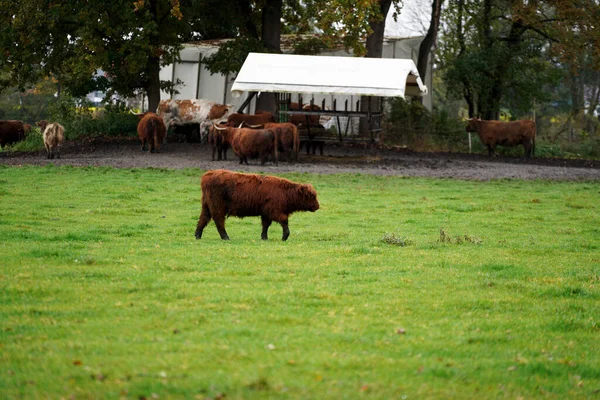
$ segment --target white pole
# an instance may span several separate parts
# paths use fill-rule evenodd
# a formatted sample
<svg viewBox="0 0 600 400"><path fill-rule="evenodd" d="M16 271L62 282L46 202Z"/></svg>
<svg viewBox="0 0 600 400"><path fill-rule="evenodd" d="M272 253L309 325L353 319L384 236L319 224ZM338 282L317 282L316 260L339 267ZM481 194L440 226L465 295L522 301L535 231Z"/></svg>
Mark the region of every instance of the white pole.
<svg viewBox="0 0 600 400"><path fill-rule="evenodd" d="M472 145L471 138L471 132L468 132L469 149L469 155L471 152Z"/></svg>

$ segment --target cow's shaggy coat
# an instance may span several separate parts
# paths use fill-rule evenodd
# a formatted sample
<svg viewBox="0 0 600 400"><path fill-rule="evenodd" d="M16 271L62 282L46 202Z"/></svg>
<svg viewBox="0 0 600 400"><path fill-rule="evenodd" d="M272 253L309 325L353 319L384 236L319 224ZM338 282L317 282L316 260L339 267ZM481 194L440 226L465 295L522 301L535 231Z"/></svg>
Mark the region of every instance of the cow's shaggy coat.
<svg viewBox="0 0 600 400"><path fill-rule="evenodd" d="M277 147L279 152L286 152L288 162L297 161L300 148L300 142L298 129L293 123L269 123L264 125L264 129L276 130L277 141L278 145Z"/></svg>
<svg viewBox="0 0 600 400"><path fill-rule="evenodd" d="M497 121L486 121L478 119L472 119L468 121L466 132L477 132L482 143L487 146L489 156L493 156L496 145L509 146L523 145L526 157L534 156L535 148L536 126L535 121L525 120L505 122Z"/></svg>
<svg viewBox="0 0 600 400"><path fill-rule="evenodd" d="M60 147L64 140L64 127L58 123L49 123L43 131L43 140L47 153L47 158L49 159L60 158Z"/></svg>
<svg viewBox="0 0 600 400"><path fill-rule="evenodd" d="M196 239L200 239L204 229L212 218L222 239L229 240L224 223L227 216L245 217L252 216L261 216L262 230L261 239L267 240L269 227L273 221L280 223L283 230L282 240L285 241L289 236L288 218L293 212L302 211L308 211L313 212L319 209L319 204L316 191L312 185L295 183L286 179L270 176L237 173L224 170L213 170L204 174L201 180L202 198L202 208L195 234Z"/></svg>
<svg viewBox="0 0 600 400"><path fill-rule="evenodd" d="M215 161L215 153L217 153L218 161L223 160L227 160L227 152L229 145L229 143L225 141L219 129L219 126L221 129L225 129L228 127L224 125L217 126L214 124L209 128L208 137L208 142L212 149L212 161Z"/></svg>
<svg viewBox="0 0 600 400"><path fill-rule="evenodd" d="M278 165L277 137L277 133L273 131L264 129L234 128L230 126L222 128L215 125L215 129L219 130L223 139L223 145L227 144L230 145L240 160L240 164L244 163L248 165L248 158L261 158L261 165L264 165L268 157L271 156L274 163Z"/></svg>
<svg viewBox="0 0 600 400"><path fill-rule="evenodd" d="M166 128L162 119L154 113L149 112L139 121L137 129L140 140L141 138L142 145L141 150L146 151L146 145L148 145L148 150L150 153L155 152L159 153L161 144L166 136Z"/></svg>

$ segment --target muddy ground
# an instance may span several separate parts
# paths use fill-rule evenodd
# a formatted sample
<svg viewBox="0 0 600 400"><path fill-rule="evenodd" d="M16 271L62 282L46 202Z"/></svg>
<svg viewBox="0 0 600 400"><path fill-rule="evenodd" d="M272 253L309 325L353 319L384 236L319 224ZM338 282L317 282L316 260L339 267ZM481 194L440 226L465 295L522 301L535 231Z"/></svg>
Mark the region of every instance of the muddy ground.
<svg viewBox="0 0 600 400"><path fill-rule="evenodd" d="M534 158L530 160L498 156L492 159L482 154L430 153L416 153L400 148L365 148L356 146L326 145L322 155L307 155L305 151L301 151L298 163L290 164L284 161L277 166L269 162L263 167L258 160L251 160L249 166L240 165L233 152L229 149L227 161L211 161L211 150L208 145L199 143L168 143L159 155L140 151L140 141L134 138L98 139L65 143L61 153L61 159L47 160L44 151L29 153L0 152L0 165L44 165L48 164L80 166L108 166L120 168L144 168L148 167L173 169L196 168L204 170L221 168L239 171L272 173L293 172L302 172L326 174L343 173L359 173L363 174L454 178L476 180L505 179L600 180L600 161Z"/></svg>

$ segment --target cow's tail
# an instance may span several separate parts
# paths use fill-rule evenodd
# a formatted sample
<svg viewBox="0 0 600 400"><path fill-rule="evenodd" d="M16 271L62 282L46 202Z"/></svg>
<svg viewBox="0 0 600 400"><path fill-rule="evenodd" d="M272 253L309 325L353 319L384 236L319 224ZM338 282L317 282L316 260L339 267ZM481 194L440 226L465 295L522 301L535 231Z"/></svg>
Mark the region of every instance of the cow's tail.
<svg viewBox="0 0 600 400"><path fill-rule="evenodd" d="M151 144L149 149L150 153L153 149L155 152L157 148L156 144L158 140L157 136L157 127L156 122L153 118L149 118L147 122L146 131L147 140L149 144Z"/></svg>
<svg viewBox="0 0 600 400"><path fill-rule="evenodd" d="M274 135L274 152L273 150L274 158L274 162L277 166L278 162L278 153L279 135L279 130L277 129L273 129L269 131Z"/></svg>
<svg viewBox="0 0 600 400"><path fill-rule="evenodd" d="M300 141L299 134L297 126L296 126L292 124L293 140L293 149L295 161L299 160L298 159L298 155L300 150Z"/></svg>
<svg viewBox="0 0 600 400"><path fill-rule="evenodd" d="M531 156L532 158L535 154L535 147L537 132L537 127L535 121L533 121L533 131L531 147Z"/></svg>

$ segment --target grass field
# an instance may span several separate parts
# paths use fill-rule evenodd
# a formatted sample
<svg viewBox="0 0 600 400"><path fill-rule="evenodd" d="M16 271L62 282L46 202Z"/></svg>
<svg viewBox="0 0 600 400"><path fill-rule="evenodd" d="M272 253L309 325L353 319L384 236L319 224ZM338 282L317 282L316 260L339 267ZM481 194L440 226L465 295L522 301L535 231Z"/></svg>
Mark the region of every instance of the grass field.
<svg viewBox="0 0 600 400"><path fill-rule="evenodd" d="M309 399L374 398L388 399L457 398L600 398L600 182L489 181L485 182L350 175L285 174L295 181L312 183L318 191L321 209L315 213L295 213L290 219L291 238L282 243L280 225L271 226L269 241L260 241L260 218L229 219L226 224L231 242L221 241L212 221L199 242L193 236L200 209L199 170L78 168L52 167L0 167L0 398L147 398Z"/></svg>

